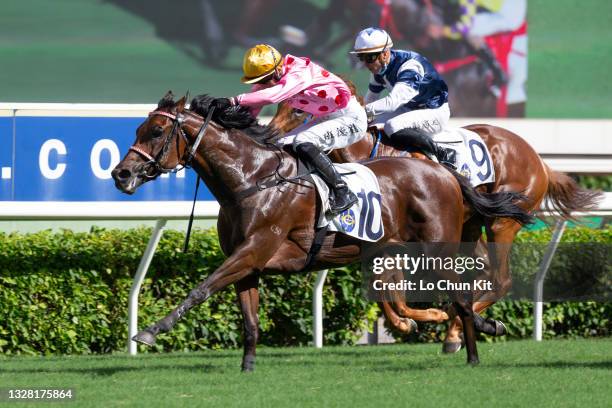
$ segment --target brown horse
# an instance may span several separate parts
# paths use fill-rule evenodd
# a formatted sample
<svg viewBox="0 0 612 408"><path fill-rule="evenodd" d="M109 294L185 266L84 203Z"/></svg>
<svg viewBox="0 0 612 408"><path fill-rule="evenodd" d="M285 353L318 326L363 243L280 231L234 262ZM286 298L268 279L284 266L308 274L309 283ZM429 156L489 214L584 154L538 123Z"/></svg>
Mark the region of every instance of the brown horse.
<svg viewBox="0 0 612 408"><path fill-rule="evenodd" d="M496 176L495 182L478 187L478 191L491 193L514 191L519 191L528 198L520 204L525 211L534 212L539 209L544 199L548 197L550 204L566 219L570 218L573 211L586 211L595 207L601 196L600 192L595 192L580 188L574 180L567 175L551 170L527 142L517 135L505 129L489 125L479 124L465 127L480 135L490 151ZM485 220L473 217L465 221L461 242L477 242L481 238L483 221L485 226L487 241L495 244L489 251L490 272L496 283L495 300L503 297L511 287L511 277L509 265L509 254L513 240L521 228L521 224L507 218ZM336 162L341 163L367 160L375 150L374 158L400 156L426 158L421 154L409 153L397 150L385 143L386 137L384 133L377 148L377 133L374 131L356 143L345 148L332 151L329 156ZM445 312L437 309L418 310L409 308L403 299L396 299L393 306L384 303L383 310L388 320L395 328L405 332L408 328L402 317L422 321L443 321L448 317ZM292 129L303 120L302 114L293 113L288 106L280 105L270 125L280 131L285 132ZM450 324L443 346L444 352L456 352L461 348L461 321L455 317ZM495 302L486 292L475 296L474 311L478 314ZM347 81L354 94L355 86ZM485 247L481 241L480 246Z"/></svg>
<svg viewBox="0 0 612 408"><path fill-rule="evenodd" d="M293 157L268 142L271 130L253 124L254 120L245 107L233 107L219 113L209 108L212 98L205 96L196 97L192 102L192 109L208 117L215 112L212 123L185 107L186 97L175 103L170 92L137 130L135 143L112 173L117 188L131 195L140 185L180 166L193 166L220 204L218 227L221 248L228 257L221 266L195 288L184 301L165 317L137 334L133 340L150 345L154 344L156 335L169 331L186 312L229 285L235 283L244 320L244 350L242 370L254 369L256 343L258 335L258 276L269 273L288 274L348 264L358 259L364 246L361 241L336 233L327 233L319 252L306 269L306 262L315 232L315 217L319 206L315 190L293 178L293 183L285 182L297 174L297 163ZM531 222L533 218L513 203L522 196L511 192L493 196L476 192L463 177L453 174L430 162L397 158L374 160L367 164L380 181L382 218L385 232L379 243L429 242L459 243L465 217L510 217L520 223ZM465 332L468 363L477 364L478 360L475 338L476 330L494 334L493 324L472 313L471 293L453 292L453 304L461 318ZM450 270L443 278L459 283L459 275ZM454 243L436 255L445 256L456 250Z"/></svg>

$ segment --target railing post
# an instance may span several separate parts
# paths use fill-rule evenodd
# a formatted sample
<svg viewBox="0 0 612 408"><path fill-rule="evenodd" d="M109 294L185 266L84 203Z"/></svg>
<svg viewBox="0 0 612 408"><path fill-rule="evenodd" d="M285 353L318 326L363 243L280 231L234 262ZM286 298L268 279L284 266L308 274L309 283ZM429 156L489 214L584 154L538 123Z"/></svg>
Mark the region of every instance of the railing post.
<svg viewBox="0 0 612 408"><path fill-rule="evenodd" d="M128 317L128 350L130 355L137 355L137 343L132 341L132 337L136 335L138 330L138 298L141 286L143 282L159 241L163 232L163 229L166 223L167 219L159 219L157 221L142 258L140 262L129 294Z"/></svg>
<svg viewBox="0 0 612 408"><path fill-rule="evenodd" d="M324 284L328 271L329 270L323 270L318 272L314 288L313 289L313 343L316 348L322 348L323 344L323 292Z"/></svg>
<svg viewBox="0 0 612 408"><path fill-rule="evenodd" d="M543 287L545 278L549 267L565 229L567 222L566 220L558 220L555 227L552 237L538 271L535 279L534 288L534 320L533 337L535 341L542 341L543 299Z"/></svg>

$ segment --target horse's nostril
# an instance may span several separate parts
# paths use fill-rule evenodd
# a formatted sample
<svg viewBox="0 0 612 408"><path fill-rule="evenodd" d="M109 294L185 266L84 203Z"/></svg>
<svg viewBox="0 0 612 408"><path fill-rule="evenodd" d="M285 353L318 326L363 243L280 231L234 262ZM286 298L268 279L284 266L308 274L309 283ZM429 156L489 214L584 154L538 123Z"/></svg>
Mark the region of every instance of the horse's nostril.
<svg viewBox="0 0 612 408"><path fill-rule="evenodd" d="M117 169L113 171L113 176L117 179L123 180L128 179L131 175L131 171L127 169Z"/></svg>

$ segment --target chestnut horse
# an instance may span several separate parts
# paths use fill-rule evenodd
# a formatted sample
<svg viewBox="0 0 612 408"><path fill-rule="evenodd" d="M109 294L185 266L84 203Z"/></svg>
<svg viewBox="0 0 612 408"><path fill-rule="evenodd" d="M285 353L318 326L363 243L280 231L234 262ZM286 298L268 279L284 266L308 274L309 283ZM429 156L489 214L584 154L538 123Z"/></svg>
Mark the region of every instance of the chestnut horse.
<svg viewBox="0 0 612 408"><path fill-rule="evenodd" d="M477 190L488 193L518 191L528 198L519 204L527 212L537 212L545 198L563 218L569 219L573 211L587 211L595 207L601 196L600 192L591 191L579 187L575 181L567 175L551 170L527 142L519 136L503 128L483 124L469 125L465 128L477 133L484 141L492 156L492 164L496 177L495 182L480 186ZM473 217L466 221L463 229L462 242L477 242L481 238L483 221L485 226L487 241L496 244L489 248L490 275L496 280L494 297L484 292L475 296L474 312L480 313L506 294L511 286L511 276L509 264L510 245L521 228L521 224L509 218L489 219L485 220ZM330 152L332 160L339 163L363 161L369 158L392 157L400 156L426 158L423 154L400 151L384 143L387 137L373 129L372 133L367 135L353 145ZM403 299L397 299L392 306L384 303L383 310L390 324L398 330L405 332L411 329L401 317L422 321L431 321L440 322L448 318L446 312L436 309L419 310L409 308ZM289 106L280 103L276 114L269 125L281 132L286 132L294 128L305 119L303 114L293 112ZM444 352L457 352L461 347L461 320L456 316L451 322L443 346ZM355 95L355 85L345 79L351 90ZM480 249L485 246L481 241Z"/></svg>
<svg viewBox="0 0 612 408"><path fill-rule="evenodd" d="M140 185L180 166L192 166L221 205L218 221L218 233L222 250L228 257L221 266L190 292L187 298L165 317L138 333L132 340L149 345L154 344L157 335L168 331L190 310L230 284L235 284L244 320L244 348L242 370L254 369L256 343L258 336L258 276L270 273L287 274L340 266L358 260L365 246L363 242L342 234L327 232L321 248L313 262L306 263L314 235L318 203L316 191L304 182L287 183L288 179L296 176L298 168L295 158L269 142L270 129L256 125L247 108L237 106L216 113L210 106L213 98L203 95L193 99L190 110L185 109L186 97L175 103L169 92L137 130L135 143L112 173L117 189L132 195ZM434 256L452 255L459 244L465 219L469 217L510 217L518 223L531 223L532 217L515 204L523 196L514 193L482 194L473 189L461 175L451 173L430 161L387 158L366 163L380 181L382 218L384 234L379 243L428 242L452 243ZM461 318L465 332L468 363L475 364L479 362L475 340L476 330L493 334L495 326L472 312L471 293L453 292L453 304ZM440 275L452 282L459 282L460 275L439 270Z"/></svg>

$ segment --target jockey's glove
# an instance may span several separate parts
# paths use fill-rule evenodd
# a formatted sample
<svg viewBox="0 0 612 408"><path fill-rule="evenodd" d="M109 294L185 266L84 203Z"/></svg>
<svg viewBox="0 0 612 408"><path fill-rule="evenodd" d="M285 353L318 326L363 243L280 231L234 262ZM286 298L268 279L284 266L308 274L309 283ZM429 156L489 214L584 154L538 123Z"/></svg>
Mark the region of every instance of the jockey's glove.
<svg viewBox="0 0 612 408"><path fill-rule="evenodd" d="M367 123L369 124L373 122L375 117L375 115L373 109L366 106L365 108L367 119Z"/></svg>
<svg viewBox="0 0 612 408"><path fill-rule="evenodd" d="M230 99L226 98L215 98L211 103L211 107L215 107L215 110L220 111L224 111L231 106L232 106Z"/></svg>

